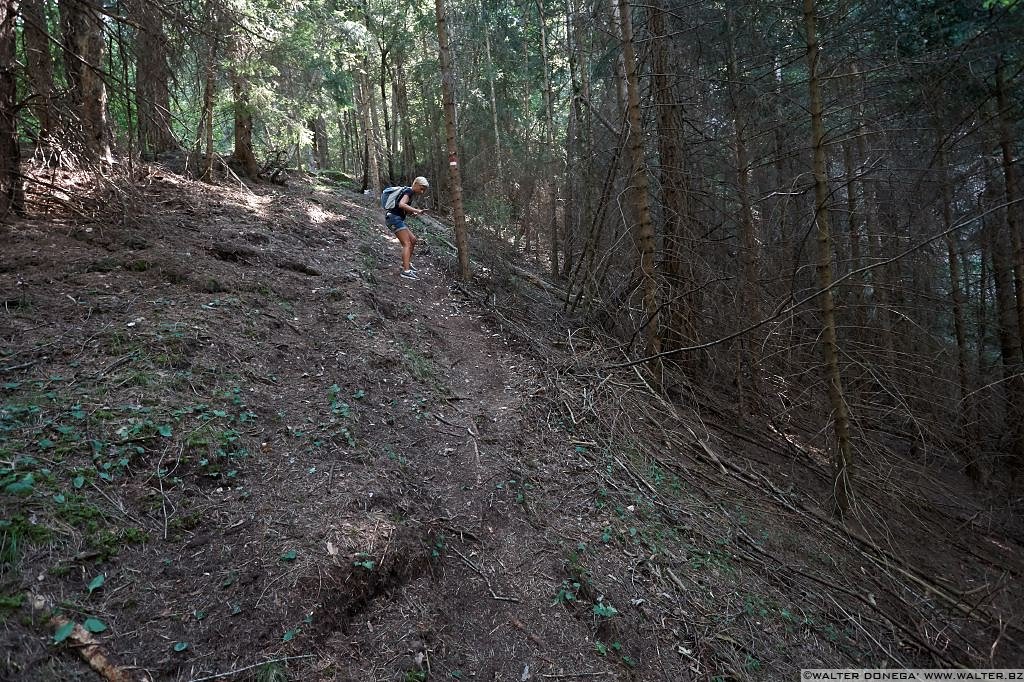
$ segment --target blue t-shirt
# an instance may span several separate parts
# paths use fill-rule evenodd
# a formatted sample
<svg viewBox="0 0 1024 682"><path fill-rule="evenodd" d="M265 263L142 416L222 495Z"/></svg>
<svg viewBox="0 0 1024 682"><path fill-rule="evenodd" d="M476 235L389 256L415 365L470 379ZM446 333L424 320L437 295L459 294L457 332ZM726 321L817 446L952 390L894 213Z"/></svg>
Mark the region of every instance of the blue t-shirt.
<svg viewBox="0 0 1024 682"><path fill-rule="evenodd" d="M414 195L412 187L407 187L399 195L396 200L394 212L400 216L403 220L407 217L406 212L401 206L400 204L404 196L408 196L410 204Z"/></svg>

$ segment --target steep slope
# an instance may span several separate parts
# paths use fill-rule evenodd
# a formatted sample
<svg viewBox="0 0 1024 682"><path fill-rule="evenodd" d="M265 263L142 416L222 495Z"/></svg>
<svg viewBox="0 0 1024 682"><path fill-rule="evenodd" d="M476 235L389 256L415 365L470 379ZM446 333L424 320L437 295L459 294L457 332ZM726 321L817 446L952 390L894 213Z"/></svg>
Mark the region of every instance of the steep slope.
<svg viewBox="0 0 1024 682"><path fill-rule="evenodd" d="M995 667L1021 661L1021 535L993 509L952 497L944 509L935 500L897 501L883 514L890 476L864 497L864 520L851 536L828 518L826 460L798 434L738 427L714 396L696 393L686 409L664 402L633 368L612 369L616 346L578 320L563 319L559 302L508 273L497 259L469 290L456 285L445 235L430 227L418 260L420 282L398 278L398 245L386 231L370 198L327 185L251 190L213 188L151 168L111 205L98 200L92 217L37 219L3 227L2 409L4 654L0 668L6 680L90 679L94 675L69 643L54 644L54 608L69 621L104 625L94 639L130 679L441 680L619 679L629 680L789 679L799 667L989 664Z"/></svg>

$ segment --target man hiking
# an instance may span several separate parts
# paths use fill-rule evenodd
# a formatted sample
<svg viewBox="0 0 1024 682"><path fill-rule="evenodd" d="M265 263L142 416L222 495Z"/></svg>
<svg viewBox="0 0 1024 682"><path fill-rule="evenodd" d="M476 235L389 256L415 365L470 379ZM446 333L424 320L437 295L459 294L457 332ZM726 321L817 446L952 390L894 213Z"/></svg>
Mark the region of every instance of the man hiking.
<svg viewBox="0 0 1024 682"><path fill-rule="evenodd" d="M429 183L425 177L420 176L415 178L411 187L388 188L384 192L385 197L382 201L386 211L385 216L386 222L402 246L402 266L401 277L413 280L418 279L416 270L412 263L412 257L418 240L405 223L405 219L410 216L418 216L427 210L412 207L410 201L414 196L423 194L429 187ZM388 196L389 191L393 191L395 197Z"/></svg>

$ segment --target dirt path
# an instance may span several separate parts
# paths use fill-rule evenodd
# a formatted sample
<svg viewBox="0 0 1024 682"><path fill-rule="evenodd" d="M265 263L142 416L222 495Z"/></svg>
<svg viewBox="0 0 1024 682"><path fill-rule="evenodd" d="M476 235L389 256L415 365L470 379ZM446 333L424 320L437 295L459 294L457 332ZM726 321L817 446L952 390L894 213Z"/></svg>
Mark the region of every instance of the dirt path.
<svg viewBox="0 0 1024 682"><path fill-rule="evenodd" d="M487 312L458 292L436 255L420 257L420 282L400 280L394 265L384 264L378 274L388 304L377 300L378 309L399 308L393 336L412 360L407 396L395 408L391 439L403 445L397 457L398 507L405 516L382 542L393 552L380 563L393 577L381 596L350 621L345 644L353 661L345 672L351 679L386 679L395 665L411 679L428 671L438 679L531 679L539 670L604 669L603 663L580 660L581 643L593 647L586 617L581 621L551 603L563 579L564 545L574 546L580 542L550 536L548 487L557 478L542 466L572 447L564 435L547 436L546 415L532 406L530 397L545 385L530 359L511 347L509 338ZM424 532L429 539L431 561L416 567L419 550L408 545L424 544ZM386 264L394 248L385 246L380 260Z"/></svg>

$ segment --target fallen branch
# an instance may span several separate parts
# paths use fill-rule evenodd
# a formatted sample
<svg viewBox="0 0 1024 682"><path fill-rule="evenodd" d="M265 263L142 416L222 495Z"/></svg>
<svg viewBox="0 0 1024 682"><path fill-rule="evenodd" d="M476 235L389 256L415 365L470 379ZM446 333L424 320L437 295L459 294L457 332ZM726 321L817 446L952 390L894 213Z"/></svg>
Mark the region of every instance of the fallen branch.
<svg viewBox="0 0 1024 682"><path fill-rule="evenodd" d="M198 678L192 678L189 682L205 682L230 676L266 665L294 660L313 658L317 654L305 654L307 655L291 656L271 659L233 670L202 677Z"/></svg>
<svg viewBox="0 0 1024 682"><path fill-rule="evenodd" d="M71 634L67 637L67 641L74 645L80 656L100 675L109 682L151 682L151 678L145 673L134 674L115 663L92 634L79 624L75 624ZM56 629L65 627L72 622L62 615L53 612L53 607L51 602L41 595L31 595L30 603L33 610L39 613L48 613L47 622Z"/></svg>
<svg viewBox="0 0 1024 682"><path fill-rule="evenodd" d="M516 603L520 603L520 600L514 597L510 597L498 595L492 587L489 579L480 568L455 548L449 548L468 566L484 580L493 599L500 601L504 601Z"/></svg>

